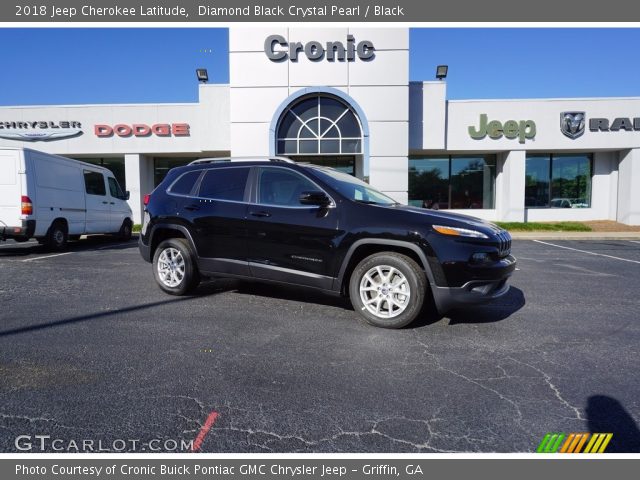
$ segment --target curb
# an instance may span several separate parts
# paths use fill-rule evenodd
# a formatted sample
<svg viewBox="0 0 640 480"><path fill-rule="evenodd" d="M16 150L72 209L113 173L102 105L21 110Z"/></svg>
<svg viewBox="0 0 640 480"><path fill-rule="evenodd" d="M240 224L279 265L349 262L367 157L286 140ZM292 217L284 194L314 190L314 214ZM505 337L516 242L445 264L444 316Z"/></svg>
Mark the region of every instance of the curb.
<svg viewBox="0 0 640 480"><path fill-rule="evenodd" d="M640 232L510 232L512 239L517 240L591 240L595 241L610 240L627 240L640 241Z"/></svg>

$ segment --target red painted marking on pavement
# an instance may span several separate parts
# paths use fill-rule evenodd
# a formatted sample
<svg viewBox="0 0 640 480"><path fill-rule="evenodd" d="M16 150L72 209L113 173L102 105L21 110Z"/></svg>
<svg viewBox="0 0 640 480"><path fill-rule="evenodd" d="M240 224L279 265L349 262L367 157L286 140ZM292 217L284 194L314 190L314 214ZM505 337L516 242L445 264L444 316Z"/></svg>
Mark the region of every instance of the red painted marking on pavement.
<svg viewBox="0 0 640 480"><path fill-rule="evenodd" d="M212 411L208 416L204 424L198 434L193 444L191 451L194 452L198 452L207 434L214 424L218 417L218 412Z"/></svg>

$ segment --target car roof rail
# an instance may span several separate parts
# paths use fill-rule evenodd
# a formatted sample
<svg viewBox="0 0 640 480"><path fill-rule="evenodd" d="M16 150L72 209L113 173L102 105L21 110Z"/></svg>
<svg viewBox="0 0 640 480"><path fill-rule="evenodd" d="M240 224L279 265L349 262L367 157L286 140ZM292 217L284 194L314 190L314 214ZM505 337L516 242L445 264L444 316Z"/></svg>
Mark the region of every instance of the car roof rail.
<svg viewBox="0 0 640 480"><path fill-rule="evenodd" d="M209 163L241 162L270 162L297 163L288 158L280 156L272 156L270 157L224 157L204 158L195 160L189 163L189 165Z"/></svg>

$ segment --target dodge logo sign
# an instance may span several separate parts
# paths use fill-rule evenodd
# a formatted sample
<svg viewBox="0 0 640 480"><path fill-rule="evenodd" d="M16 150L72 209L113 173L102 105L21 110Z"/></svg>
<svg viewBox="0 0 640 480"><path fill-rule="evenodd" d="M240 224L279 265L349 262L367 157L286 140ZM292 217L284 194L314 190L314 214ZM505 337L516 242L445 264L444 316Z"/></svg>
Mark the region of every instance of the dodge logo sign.
<svg viewBox="0 0 640 480"><path fill-rule="evenodd" d="M584 111L575 111L573 112L562 112L560 115L560 128L563 134L569 138L575 139L583 135L585 128L586 115Z"/></svg>

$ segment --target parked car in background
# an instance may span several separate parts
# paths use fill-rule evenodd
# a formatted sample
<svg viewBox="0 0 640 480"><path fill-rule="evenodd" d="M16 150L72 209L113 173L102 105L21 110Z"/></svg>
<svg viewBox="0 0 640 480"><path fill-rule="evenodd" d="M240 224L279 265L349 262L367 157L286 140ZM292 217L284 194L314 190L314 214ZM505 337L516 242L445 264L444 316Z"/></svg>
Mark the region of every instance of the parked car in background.
<svg viewBox="0 0 640 480"><path fill-rule="evenodd" d="M292 162L281 157L264 160L198 160L187 166L173 169L151 194L145 197L145 211L139 246L143 258L153 264L153 274L159 287L169 294L182 295L194 290L202 277L231 277L309 287L333 294L348 296L355 310L374 326L399 328L410 323L419 315L426 299L433 295L436 308L443 313L454 307L485 302L503 295L510 289L507 280L515 269L516 259L510 255L511 237L505 230L482 220L462 215L401 205L357 178L330 168Z"/></svg>
<svg viewBox="0 0 640 480"><path fill-rule="evenodd" d="M66 245L68 239L76 239L85 234L116 234L125 239L130 239L133 225L131 209L127 203L129 192L123 192L112 172L105 168L71 159L22 148L1 148L0 153L0 240L13 239L21 243L33 238L55 250L62 250Z"/></svg>

